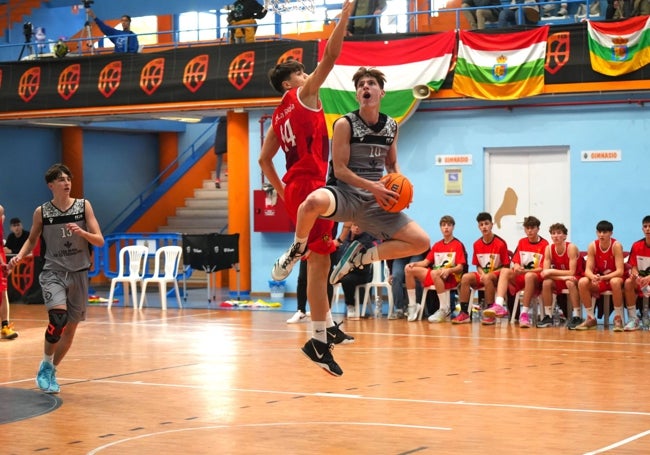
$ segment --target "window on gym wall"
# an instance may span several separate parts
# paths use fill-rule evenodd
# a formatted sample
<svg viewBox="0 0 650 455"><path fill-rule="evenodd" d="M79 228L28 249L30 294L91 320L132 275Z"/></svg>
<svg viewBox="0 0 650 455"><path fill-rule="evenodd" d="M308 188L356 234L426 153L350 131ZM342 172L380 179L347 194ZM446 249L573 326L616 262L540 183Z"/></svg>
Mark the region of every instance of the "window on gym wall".
<svg viewBox="0 0 650 455"><path fill-rule="evenodd" d="M221 13L214 10L207 12L200 12L192 11L179 14L179 42L212 41L217 39L217 16Z"/></svg>
<svg viewBox="0 0 650 455"><path fill-rule="evenodd" d="M408 23L410 19L415 20L415 16L408 16L404 14L408 7L407 0L388 0L386 9L383 13L380 21L382 33L404 33L408 31Z"/></svg>

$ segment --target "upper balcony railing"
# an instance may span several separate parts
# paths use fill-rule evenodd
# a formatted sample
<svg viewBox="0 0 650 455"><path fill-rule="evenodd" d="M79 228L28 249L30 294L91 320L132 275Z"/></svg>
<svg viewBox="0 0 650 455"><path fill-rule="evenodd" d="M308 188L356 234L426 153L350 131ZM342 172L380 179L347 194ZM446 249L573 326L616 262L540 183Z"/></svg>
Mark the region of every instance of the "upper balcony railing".
<svg viewBox="0 0 650 455"><path fill-rule="evenodd" d="M377 27L384 31L394 32L395 27L389 27L385 24L401 24L401 28L407 33L430 33L451 28L459 29L468 27L464 13L485 9L514 9L517 24L526 25L524 10L532 5L523 3L511 4L506 0L499 6L461 8L443 8L399 13L385 12L378 17ZM229 33L234 33L238 26L219 26L205 29L162 31L138 34L140 42L154 42L144 45L144 52L219 43L228 44ZM559 0L536 3L540 10L537 25L548 24L552 25L581 22L587 19L600 20L605 19L606 0ZM268 33L269 28L260 23L255 41L263 41L283 39L306 39L327 38L335 20L327 16L338 16L340 10L329 9L326 18L313 19L313 15L305 14L306 20L291 20L291 33L284 32L286 23L282 22L283 15L277 14L275 19L277 33ZM0 61L11 61L54 57L54 47L56 43L52 41L40 43L32 40L21 43L0 44ZM90 55L114 52L112 47L101 47L101 43L108 42L108 38L99 35L67 39L65 43L70 51L70 55ZM188 32L196 32L196 36L205 36L209 31L214 39L195 41L183 41L178 38ZM561 15L544 14L552 9L566 11ZM494 28L498 26L497 21L486 22L486 28ZM376 16L355 16L350 19L373 18Z"/></svg>

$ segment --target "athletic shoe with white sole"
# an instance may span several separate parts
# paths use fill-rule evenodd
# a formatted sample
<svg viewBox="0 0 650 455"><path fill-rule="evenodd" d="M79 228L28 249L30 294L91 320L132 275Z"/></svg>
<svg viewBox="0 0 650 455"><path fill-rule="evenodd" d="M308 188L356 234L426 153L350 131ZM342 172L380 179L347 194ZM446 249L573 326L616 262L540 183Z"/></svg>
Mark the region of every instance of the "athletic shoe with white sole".
<svg viewBox="0 0 650 455"><path fill-rule="evenodd" d="M313 362L328 373L334 376L341 376L343 373L339 365L335 361L331 353L333 346L322 342L313 338L306 342L301 351Z"/></svg>
<svg viewBox="0 0 650 455"><path fill-rule="evenodd" d="M302 312L303 311L298 310L291 318L287 319L286 323L291 324L306 321L307 319L307 314Z"/></svg>
<svg viewBox="0 0 650 455"><path fill-rule="evenodd" d="M277 259L272 269L271 275L274 281L281 281L287 278L291 272L295 264L305 255L306 251L301 252L301 243L294 243L284 254Z"/></svg>
<svg viewBox="0 0 650 455"><path fill-rule="evenodd" d="M363 244L355 240L348 247L343 254L340 260L333 269L330 275L329 280L331 285L337 284L344 276L357 267L354 264L354 260L358 254L360 254L364 248Z"/></svg>
<svg viewBox="0 0 650 455"><path fill-rule="evenodd" d="M340 328L342 322L338 323L334 322L334 326L327 328L327 336L328 344L347 344L354 343L355 339L351 336L343 332Z"/></svg>
<svg viewBox="0 0 650 455"><path fill-rule="evenodd" d="M434 314L428 317L428 321L432 323L438 323L449 322L451 318L451 312L442 309L438 309Z"/></svg>

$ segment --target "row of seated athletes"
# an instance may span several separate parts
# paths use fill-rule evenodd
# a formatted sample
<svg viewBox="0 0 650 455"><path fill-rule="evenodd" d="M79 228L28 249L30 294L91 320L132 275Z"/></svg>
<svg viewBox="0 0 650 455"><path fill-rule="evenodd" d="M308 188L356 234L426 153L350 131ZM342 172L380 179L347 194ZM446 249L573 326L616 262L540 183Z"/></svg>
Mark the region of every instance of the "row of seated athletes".
<svg viewBox="0 0 650 455"><path fill-rule="evenodd" d="M597 328L595 306L602 307L602 294L610 295L614 305L614 331L636 331L642 326L637 311L650 292L650 215L642 219L643 238L634 243L628 253L613 236L613 224L606 220L596 225L597 237L583 253L576 245L567 241L568 230L561 222L550 226L551 244L539 235L540 220L532 216L525 218L524 225L526 236L519 241L514 253L509 251L505 241L492 232L493 223L490 213L482 212L476 217L481 236L473 245L472 265L476 267L476 271L469 271L466 249L462 242L454 237L455 220L450 216L444 216L439 220L443 238L434 244L424 258L404 258L405 266L397 260L392 265L395 311L388 319L398 319L404 312L409 321L415 321L424 310L420 292L423 287L436 291L430 310L428 321L436 323L450 321L456 325L470 322L470 300L476 290L489 305L482 311L481 322L485 325L494 325L499 318L507 318L514 305L515 297L519 294L521 302L519 324L521 328L551 326L554 301L570 304L565 314L571 313L567 325L570 330L587 330ZM456 293L460 302L460 310L452 315L451 300L452 291ZM533 321L530 314L534 303L538 303L537 320ZM401 285L399 274L401 266L403 271L405 292ZM625 324L624 303L628 322Z"/></svg>

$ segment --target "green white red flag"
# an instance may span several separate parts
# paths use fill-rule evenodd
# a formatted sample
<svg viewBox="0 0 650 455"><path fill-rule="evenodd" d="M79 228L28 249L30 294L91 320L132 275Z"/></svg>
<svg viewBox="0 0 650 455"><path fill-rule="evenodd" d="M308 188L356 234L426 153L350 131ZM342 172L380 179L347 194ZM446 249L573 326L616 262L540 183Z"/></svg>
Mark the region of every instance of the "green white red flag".
<svg viewBox="0 0 650 455"><path fill-rule="evenodd" d="M327 122L331 132L331 125L339 117L358 108L352 76L361 66L378 68L386 75L385 94L381 104L381 111L399 122L405 121L417 106L420 100L414 97L413 88L418 85L427 85L434 91L439 89L448 74L455 46L455 31L451 31L423 37L373 41L345 41L340 55L320 91L320 95ZM320 41L319 46L319 62L327 41Z"/></svg>

